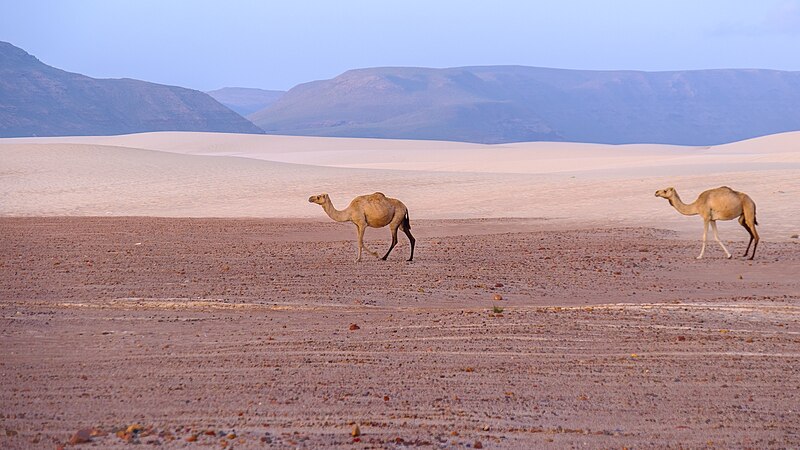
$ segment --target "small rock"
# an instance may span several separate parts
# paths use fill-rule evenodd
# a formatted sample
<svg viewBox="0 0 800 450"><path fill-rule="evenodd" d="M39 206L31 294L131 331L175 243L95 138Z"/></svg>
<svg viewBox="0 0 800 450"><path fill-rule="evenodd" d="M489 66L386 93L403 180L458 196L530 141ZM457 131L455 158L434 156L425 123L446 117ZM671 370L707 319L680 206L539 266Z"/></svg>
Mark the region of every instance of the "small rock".
<svg viewBox="0 0 800 450"><path fill-rule="evenodd" d="M351 432L351 436L356 437L360 436L361 434L361 432L359 427L356 423L356 425L354 425L352 430Z"/></svg>
<svg viewBox="0 0 800 450"><path fill-rule="evenodd" d="M478 449L482 449L483 447L481 441L475 441L473 444L473 448Z"/></svg>
<svg viewBox="0 0 800 450"><path fill-rule="evenodd" d="M120 439L127 442L131 440L132 439L132 435L128 433L127 434L124 430L120 430L116 432L116 436Z"/></svg>
<svg viewBox="0 0 800 450"><path fill-rule="evenodd" d="M494 294L493 298L495 301L499 301L503 300L503 299L502 295L498 294Z"/></svg>
<svg viewBox="0 0 800 450"><path fill-rule="evenodd" d="M76 432L71 438L69 442L70 445L74 445L78 444L87 443L91 441L91 437L92 431L91 429L81 429Z"/></svg>
<svg viewBox="0 0 800 450"><path fill-rule="evenodd" d="M142 431L143 427L139 424L132 424L126 429L126 433L138 433Z"/></svg>
<svg viewBox="0 0 800 450"><path fill-rule="evenodd" d="M505 284L497 282L499 283L495 283L495 287L498 288L504 287L504 285Z"/></svg>
<svg viewBox="0 0 800 450"><path fill-rule="evenodd" d="M233 440L238 436L235 433L231 433L227 435L227 437L229 440Z"/></svg>
<svg viewBox="0 0 800 450"><path fill-rule="evenodd" d="M794 239L798 239L800 236L797 234L793 234L795 235L791 235L790 238Z"/></svg>
<svg viewBox="0 0 800 450"><path fill-rule="evenodd" d="M350 324L349 329L349 330L354 331L354 330L358 330L361 328L356 324Z"/></svg>
<svg viewBox="0 0 800 450"><path fill-rule="evenodd" d="M686 340L685 336L681 336L683 335L677 337L678 342L679 341L684 341Z"/></svg>
<svg viewBox="0 0 800 450"><path fill-rule="evenodd" d="M186 441L189 442L195 442L198 440L198 436L195 434L186 437Z"/></svg>

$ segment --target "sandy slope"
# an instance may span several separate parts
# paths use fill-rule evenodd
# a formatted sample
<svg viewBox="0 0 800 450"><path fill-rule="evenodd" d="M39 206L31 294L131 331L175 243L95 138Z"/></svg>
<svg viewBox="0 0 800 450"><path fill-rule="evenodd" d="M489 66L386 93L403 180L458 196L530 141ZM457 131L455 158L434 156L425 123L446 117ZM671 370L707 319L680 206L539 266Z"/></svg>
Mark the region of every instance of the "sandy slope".
<svg viewBox="0 0 800 450"><path fill-rule="evenodd" d="M652 192L669 185L676 186L687 202L704 189L725 184L748 193L756 200L765 238L783 240L800 231L800 217L796 200L800 191L800 133L788 133L708 148L649 145L618 146L559 143L527 143L492 146L449 142L355 139L168 132L106 137L0 139L0 215L121 215L324 218L319 208L305 202L309 195L327 191L339 208L356 195L377 191L405 200L415 218L540 217L614 224L657 225L695 233L701 229L697 219L682 218ZM723 236L743 238L745 233L735 223L722 224Z"/></svg>

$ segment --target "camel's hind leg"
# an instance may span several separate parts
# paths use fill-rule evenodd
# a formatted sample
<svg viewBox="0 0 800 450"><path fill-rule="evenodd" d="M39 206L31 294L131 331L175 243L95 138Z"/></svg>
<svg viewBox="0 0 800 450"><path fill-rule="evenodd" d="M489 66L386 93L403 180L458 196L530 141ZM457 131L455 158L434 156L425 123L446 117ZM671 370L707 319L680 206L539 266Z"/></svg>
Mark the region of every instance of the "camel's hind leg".
<svg viewBox="0 0 800 450"><path fill-rule="evenodd" d="M750 227L751 230L753 235L753 243L754 241L753 251L749 259L753 261L756 251L756 249L758 245L760 239L757 231L755 227L755 225L751 224Z"/></svg>
<svg viewBox="0 0 800 450"><path fill-rule="evenodd" d="M706 247L707 235L709 223L709 221L704 221L704 228L702 241L702 245L700 254L695 258L698 259L702 259Z"/></svg>
<svg viewBox="0 0 800 450"><path fill-rule="evenodd" d="M409 240L411 249L410 256L407 261L413 261L414 252L415 244L415 239L410 231L411 226L408 211L404 215L403 220L400 226L403 232L405 233Z"/></svg>
<svg viewBox="0 0 800 450"><path fill-rule="evenodd" d="M748 229L748 231L751 235L751 242L754 242L753 252L749 260L753 259L760 239L756 227L757 223L756 214L756 207L754 202L747 196L743 202L743 222L740 216L740 223ZM744 255L747 256L747 251ZM749 243L748 245L748 251L749 249Z"/></svg>
<svg viewBox="0 0 800 450"><path fill-rule="evenodd" d="M711 221L711 225L714 237L725 253L727 258L730 259L732 256L719 238L717 228L716 221Z"/></svg>
<svg viewBox="0 0 800 450"><path fill-rule="evenodd" d="M745 220L744 215L741 215L738 220L741 226L743 226L748 233L750 237L746 250L743 256L747 258L749 251L750 247L754 240L754 236L753 233L750 228L747 224Z"/></svg>
<svg viewBox="0 0 800 450"><path fill-rule="evenodd" d="M385 255L380 259L385 260L386 260L398 241L397 236L397 231L398 225L390 224L390 226L392 241L390 246L388 250Z"/></svg>
<svg viewBox="0 0 800 450"><path fill-rule="evenodd" d="M413 260L415 244L415 239L412 235L409 229L405 226L403 226L402 229L404 233L405 233L409 240L411 248L411 252L410 257L407 261L411 261Z"/></svg>

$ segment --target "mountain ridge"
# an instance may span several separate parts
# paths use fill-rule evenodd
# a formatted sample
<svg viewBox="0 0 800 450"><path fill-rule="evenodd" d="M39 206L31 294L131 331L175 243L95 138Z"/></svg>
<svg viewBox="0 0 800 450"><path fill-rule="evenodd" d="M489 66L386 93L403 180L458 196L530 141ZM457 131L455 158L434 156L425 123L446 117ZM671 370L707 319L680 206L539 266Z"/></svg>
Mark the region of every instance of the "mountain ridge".
<svg viewBox="0 0 800 450"><path fill-rule="evenodd" d="M204 93L182 87L157 84L129 78L111 79L97 79L49 66L23 50L9 43L0 41L0 137L87 135L108 135L155 131L204 131L254 133L263 133L259 128Z"/></svg>
<svg viewBox="0 0 800 450"><path fill-rule="evenodd" d="M760 69L719 69L651 72L628 70L591 71L520 66L467 66L454 68L381 67L350 70L332 79L304 83L291 89L273 105L247 117L268 133L316 136L431 139L492 143L550 140L617 144L642 142L690 145L710 145L800 129L800 110L794 107L800 100L800 73Z"/></svg>
<svg viewBox="0 0 800 450"><path fill-rule="evenodd" d="M224 87L222 88L205 92L207 94L225 106L244 117L248 115L263 109L271 105L287 92L286 91L274 90L269 90L257 88L231 87Z"/></svg>

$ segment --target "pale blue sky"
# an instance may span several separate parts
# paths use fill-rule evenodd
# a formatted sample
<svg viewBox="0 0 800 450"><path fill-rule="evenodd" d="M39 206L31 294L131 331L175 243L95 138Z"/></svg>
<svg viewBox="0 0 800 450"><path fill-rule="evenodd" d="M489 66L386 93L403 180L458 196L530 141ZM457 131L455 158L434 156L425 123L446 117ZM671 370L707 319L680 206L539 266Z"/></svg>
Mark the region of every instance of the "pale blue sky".
<svg viewBox="0 0 800 450"><path fill-rule="evenodd" d="M0 40L11 42L53 66L99 78L127 77L206 90L232 85L284 90L303 82L334 77L347 69L380 66L409 66L442 67L509 64L578 69L674 70L716 68L761 68L800 71L800 0L545 0L541 1L371 0L211 1L197 0L0 0Z"/></svg>

